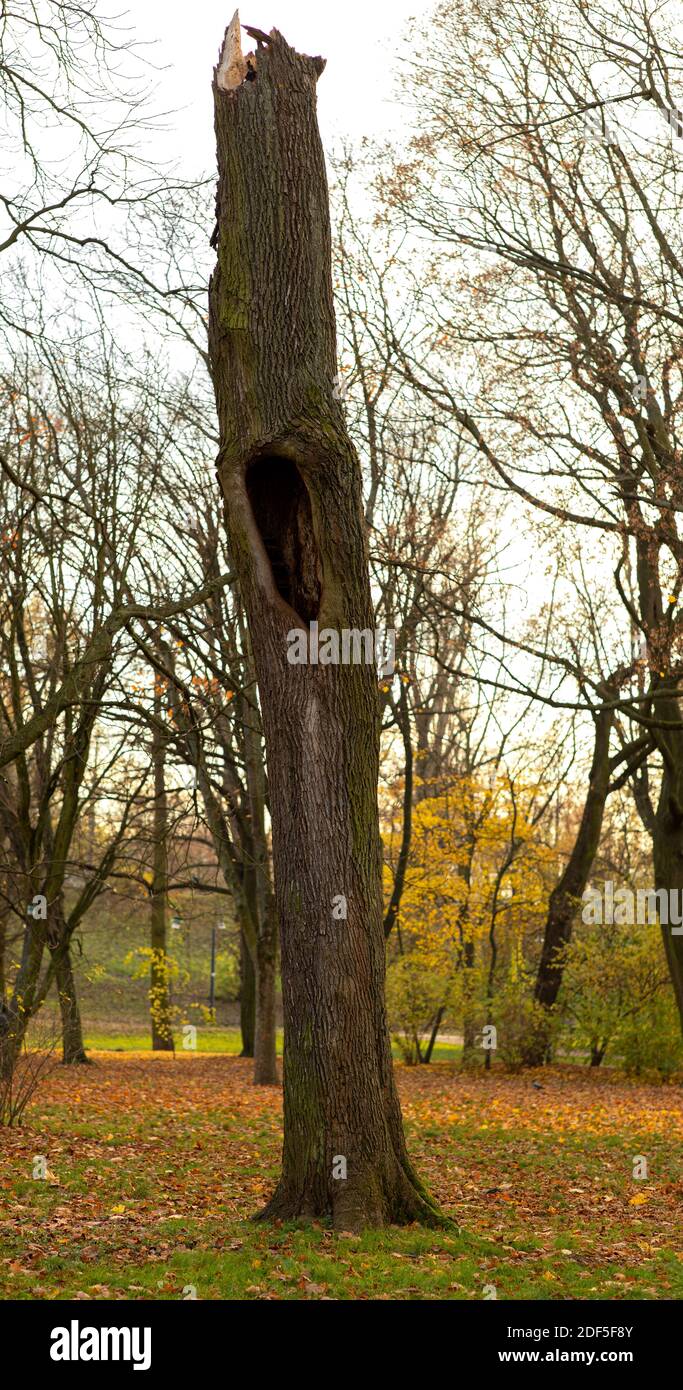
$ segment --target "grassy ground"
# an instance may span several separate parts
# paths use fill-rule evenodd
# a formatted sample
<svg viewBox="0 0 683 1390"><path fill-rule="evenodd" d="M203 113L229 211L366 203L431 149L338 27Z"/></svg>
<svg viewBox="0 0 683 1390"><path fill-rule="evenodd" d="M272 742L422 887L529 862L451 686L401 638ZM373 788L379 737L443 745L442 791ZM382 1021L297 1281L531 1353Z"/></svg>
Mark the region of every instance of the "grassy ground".
<svg viewBox="0 0 683 1390"><path fill-rule="evenodd" d="M195 1051L201 1053L222 1053L238 1057L242 1046L241 1034L237 1027L222 1028L210 1025L197 1026L194 1047L185 1047L190 1038L184 1038L182 1028L174 1032L174 1043L178 1051ZM113 1032L104 1029L85 1032L86 1049L107 1052L151 1052L151 1040L149 1031L136 1033ZM433 1061L454 1062L460 1059L462 1048L458 1044L436 1043L433 1052ZM278 1029L276 1045L278 1055L282 1054L283 1031ZM400 1058L399 1044L393 1043L393 1049L396 1059Z"/></svg>
<svg viewBox="0 0 683 1390"><path fill-rule="evenodd" d="M144 1036L143 1047L149 1034L149 907L136 901L121 904L106 896L92 909L76 939L73 957L80 1006L86 1029L105 1046L120 1045L120 1034ZM218 921L224 921L224 929L216 929L216 1018L219 1026L233 1026L239 1022L239 1006L235 1001L239 985L238 934L226 910L224 898L198 894L194 898L180 894L174 902L173 921L180 925L168 929L167 939L172 961L171 976L176 1028L187 1022L204 1028L209 997L212 930Z"/></svg>
<svg viewBox="0 0 683 1390"><path fill-rule="evenodd" d="M179 1053L174 1057L129 1052L98 1054L93 1067L53 1071L19 1130L3 1132L0 1156L0 1296L4 1298L245 1299L482 1299L494 1288L499 1299L681 1298L683 1274L675 1252L681 1250L683 1111L679 1089L638 1085L571 1068L543 1073L537 1090L530 1078L497 1073L464 1076L451 1064L397 1069L411 1152L422 1176L459 1226L451 1235L410 1228L354 1237L319 1227L256 1226L248 1219L273 1189L281 1144L281 1092L250 1085L251 1064L232 1055ZM633 1179L633 1159L640 1154L648 1161L648 1180ZM47 1179L31 1177L37 1155L47 1159Z"/></svg>
<svg viewBox="0 0 683 1390"><path fill-rule="evenodd" d="M200 1053L217 1053L238 1056L242 1046L241 1035L238 1028L223 1028L208 1025L196 1028L195 1048L185 1048L182 1029L174 1031L174 1043L178 1052L193 1051ZM86 1031L85 1036L86 1050L98 1052L120 1052L151 1053L151 1039L149 1030L134 1033L112 1032L103 1029ZM280 1030L277 1037L277 1050L281 1055L282 1047L282 1035Z"/></svg>

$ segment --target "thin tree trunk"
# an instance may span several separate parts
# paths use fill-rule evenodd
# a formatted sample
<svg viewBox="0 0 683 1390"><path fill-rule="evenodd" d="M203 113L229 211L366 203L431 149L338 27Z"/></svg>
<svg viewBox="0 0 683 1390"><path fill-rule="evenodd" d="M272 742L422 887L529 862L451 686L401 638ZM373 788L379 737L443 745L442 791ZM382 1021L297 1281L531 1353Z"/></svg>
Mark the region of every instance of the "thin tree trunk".
<svg viewBox="0 0 683 1390"><path fill-rule="evenodd" d="M321 629L373 629L359 470L335 393L336 359L326 175L315 113L316 84L323 60L298 55L275 30L251 60L255 78L247 81L236 28L231 24L213 83L218 162L218 263L210 283L209 343L220 430L219 467L229 538L253 645L266 741L276 897L280 927L285 1038L283 1167L279 1185L263 1216L285 1218L332 1216L336 1226L347 1230L394 1221L443 1220L415 1176L407 1156L393 1072L384 998L385 958L377 797L379 712L376 669L370 664L289 664L288 633L319 619ZM332 915L341 901L346 915Z"/></svg>
<svg viewBox="0 0 683 1390"><path fill-rule="evenodd" d="M562 980L563 968L559 951L570 941L574 916L588 882L599 843L610 779L609 745L614 716L613 710L607 709L595 715L595 738L593 759L589 777L589 786L576 839L566 867L550 896L543 943L535 987L535 999L544 1012L525 1053L524 1061L526 1066L541 1066L548 1051L551 1012L556 1002Z"/></svg>
<svg viewBox="0 0 683 1390"><path fill-rule="evenodd" d="M270 892L265 908L257 945L257 981L254 1083L258 1085L279 1084L276 1061L276 967L277 945L277 912L274 896Z"/></svg>
<svg viewBox="0 0 683 1390"><path fill-rule="evenodd" d="M476 961L475 946L471 931L469 906L472 866L475 846L474 835L469 835L467 845L467 856L464 862L456 866L456 872L465 887L465 897L458 917L458 927L461 949L460 969L463 973L463 1045L461 1063L463 1070L475 1065L477 1032L475 1013L475 989L474 972Z"/></svg>
<svg viewBox="0 0 683 1390"><path fill-rule="evenodd" d="M429 1064L437 1038L443 1016L445 1012L445 1006L440 1006L436 1013L426 1050L419 1060L424 1064Z"/></svg>
<svg viewBox="0 0 683 1390"><path fill-rule="evenodd" d="M658 892L664 891L668 898L667 918L672 907L680 909L683 886L683 734L679 728L682 712L678 693L679 679L675 673L675 658L670 646L675 628L669 629L665 618L659 564L663 537L653 541L653 533L637 536L637 573L640 609L647 641L650 672L664 672L663 677L651 674L651 693L657 697L652 704L651 716L656 722L651 727L651 733L662 759L662 777L657 807L653 812L645 786L643 790L647 808L641 803L652 838L655 887ZM660 913L661 935L683 1032L683 934L680 930L680 923L664 922Z"/></svg>
<svg viewBox="0 0 683 1390"><path fill-rule="evenodd" d="M167 950L168 890L168 815L165 779L165 755L166 745L161 722L163 710L161 677L155 673L154 713L155 717L152 739L152 756L154 781L153 836L153 874L150 905L150 934L151 956L150 981L150 1004L152 1047L153 1051L174 1051L169 984L169 966Z"/></svg>
<svg viewBox="0 0 683 1390"><path fill-rule="evenodd" d="M82 1064L89 1063L84 1044L81 1018L71 954L68 947L64 950L58 952L56 964L56 985L58 993L62 1028L62 1060L65 1065Z"/></svg>
<svg viewBox="0 0 683 1390"><path fill-rule="evenodd" d="M666 894L668 922L664 922L660 910L660 929L681 1024L683 1031L683 933L679 919L683 905L683 740L674 734L670 739L664 761L660 793L652 830L653 858L655 889ZM680 719L681 713L678 702L670 701L665 718Z"/></svg>
<svg viewBox="0 0 683 1390"><path fill-rule="evenodd" d="M240 935L240 1026L242 1043L241 1057L254 1058L256 991L256 979L253 961L242 929Z"/></svg>
<svg viewBox="0 0 683 1390"><path fill-rule="evenodd" d="M257 927L254 1068L253 1082L257 1085L279 1085L276 1061L276 973L278 938L277 906L273 889L266 823L266 785L265 752L260 724L252 715L244 725L244 754L249 803L249 822L251 829L251 858L253 866L253 916ZM248 665L250 682L257 678L250 646Z"/></svg>
<svg viewBox="0 0 683 1390"><path fill-rule="evenodd" d="M477 1025L475 1013L476 1006L474 973L476 961L474 940L466 939L463 946L463 957L462 961L463 979L463 1043L461 1063L463 1069L472 1068L477 1062Z"/></svg>
<svg viewBox="0 0 683 1390"><path fill-rule="evenodd" d="M405 686L401 682L399 700L399 721L404 749L404 779L403 820L401 844L391 896L384 919L384 935L388 939L394 924L398 919L409 859L412 835L413 771L414 765L408 697Z"/></svg>
<svg viewBox="0 0 683 1390"><path fill-rule="evenodd" d="M0 1065L4 1078L11 1075L32 1016L40 975L41 966L47 940L47 931L45 923L28 917L24 929L20 962L7 1008L7 1027L0 1056Z"/></svg>
<svg viewBox="0 0 683 1390"><path fill-rule="evenodd" d="M4 1002L6 993L6 971L5 962L7 931L7 920L4 915L0 915L0 1002Z"/></svg>

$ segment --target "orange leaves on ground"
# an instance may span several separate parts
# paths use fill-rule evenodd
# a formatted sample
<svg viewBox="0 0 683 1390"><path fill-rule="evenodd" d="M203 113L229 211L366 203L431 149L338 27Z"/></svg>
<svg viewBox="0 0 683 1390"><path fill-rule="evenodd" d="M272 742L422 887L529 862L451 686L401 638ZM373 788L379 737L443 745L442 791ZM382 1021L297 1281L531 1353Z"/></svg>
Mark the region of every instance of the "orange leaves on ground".
<svg viewBox="0 0 683 1390"><path fill-rule="evenodd" d="M251 1085L252 1063L221 1055L96 1054L93 1068L54 1071L22 1129L4 1132L0 1157L0 1275L30 1278L43 1287L54 1252L77 1252L79 1283L94 1297L100 1285L84 1278L89 1268L102 1263L112 1281L118 1268L166 1264L170 1257L189 1250L240 1251L244 1229L234 1225L257 1212L275 1185L281 1153L281 1092ZM464 1232L492 1241L510 1265L533 1269L554 1298L552 1277L543 1271L558 1253L572 1259L589 1293L596 1263L648 1268L664 1252L681 1248L683 1106L675 1088L632 1084L577 1068L543 1071L540 1091L526 1075L463 1073L451 1065L397 1069L411 1154L431 1190ZM326 1297L324 1275L278 1267L283 1289L294 1280L304 1297ZM43 1155L61 1187L32 1180L34 1155ZM634 1155L648 1158L648 1181L633 1181ZM249 1288L261 1288L263 1271L256 1260L249 1267ZM342 1239L338 1257L343 1259L349 1243Z"/></svg>

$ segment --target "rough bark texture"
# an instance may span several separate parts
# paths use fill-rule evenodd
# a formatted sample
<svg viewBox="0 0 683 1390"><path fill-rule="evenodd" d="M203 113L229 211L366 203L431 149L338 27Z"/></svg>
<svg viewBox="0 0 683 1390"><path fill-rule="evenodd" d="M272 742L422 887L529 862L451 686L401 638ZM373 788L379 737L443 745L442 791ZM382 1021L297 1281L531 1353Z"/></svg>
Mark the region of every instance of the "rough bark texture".
<svg viewBox="0 0 683 1390"><path fill-rule="evenodd" d="M279 1084L276 1059L276 975L277 953L277 922L275 896L271 892L262 912L257 949L255 1031L254 1054L254 1085L272 1085Z"/></svg>
<svg viewBox="0 0 683 1390"><path fill-rule="evenodd" d="M62 1029L62 1060L65 1065L84 1064L89 1063L84 1044L81 1018L70 950L68 948L58 955L56 967L56 982L59 1000Z"/></svg>
<svg viewBox="0 0 683 1390"><path fill-rule="evenodd" d="M562 980L563 968L557 953L571 940L572 928L578 905L587 885L599 843L610 779L609 745L614 716L609 708L595 716L595 743L588 790L576 839L566 867L550 896L542 950L535 987L535 998L545 1011L549 1025L550 1013L556 1002ZM542 1066L548 1049L548 1028L540 1025L526 1052L525 1065Z"/></svg>
<svg viewBox="0 0 683 1390"><path fill-rule="evenodd" d="M280 927L285 1036L283 1168L265 1217L331 1216L340 1229L397 1221L441 1219L409 1166L395 1086L384 1002L385 958L377 800L379 709L376 671L372 665L289 665L286 634L318 618L321 628L373 628L359 468L334 391L336 370L327 186L314 95L323 61L298 54L274 31L255 56L256 77L227 92L214 83L218 168L218 261L210 286L210 355L220 427L219 469L231 549L247 614L258 678L266 742L276 895ZM347 920L332 917L336 895L346 898Z"/></svg>
<svg viewBox="0 0 683 1390"><path fill-rule="evenodd" d="M277 910L273 887L266 821L266 777L263 740L260 727L252 712L244 723L244 753L249 812L248 817L249 833L244 835L242 850L246 893L256 930L255 967L254 1085L278 1085L279 1081L276 1059L276 975L278 932Z"/></svg>

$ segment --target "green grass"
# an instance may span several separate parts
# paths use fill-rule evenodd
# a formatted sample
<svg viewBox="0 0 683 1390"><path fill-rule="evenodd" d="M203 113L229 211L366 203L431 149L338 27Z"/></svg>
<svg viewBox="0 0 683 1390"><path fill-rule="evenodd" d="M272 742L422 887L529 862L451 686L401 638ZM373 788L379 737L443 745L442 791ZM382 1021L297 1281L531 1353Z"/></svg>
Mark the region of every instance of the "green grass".
<svg viewBox="0 0 683 1390"><path fill-rule="evenodd" d="M16 1196L22 1206L43 1219L42 1256L30 1271L21 1267L22 1249L4 1244L11 1268L11 1284L2 1291L4 1297L69 1299L78 1294L127 1299L320 1299L464 1300L486 1298L494 1287L498 1299L554 1299L649 1298L683 1296L683 1275L672 1251L664 1251L647 1265L586 1254L585 1243L567 1230L560 1231L547 1250L522 1227L517 1235L508 1233L504 1242L465 1229L448 1235L412 1228L342 1236L320 1224L265 1227L234 1218L229 1202L218 1195L211 1215L195 1219L179 1210L182 1218L144 1222L144 1241L138 1240L139 1205L154 1202L155 1179L141 1175L133 1182L117 1163L117 1144L113 1142L111 1163L97 1169L104 1203L112 1203L101 1234L83 1230L73 1236L63 1215L65 1204L79 1197L87 1200L92 1190L92 1171L87 1164L76 1163L58 1190L28 1180L17 1184ZM275 1181L275 1167L259 1164L253 1170ZM604 1231L603 1238L617 1240L619 1229ZM248 1180L251 1170L246 1166L241 1177Z"/></svg>
<svg viewBox="0 0 683 1390"><path fill-rule="evenodd" d="M114 1032L92 1029L85 1033L86 1050L116 1052L151 1052L150 1032ZM197 1028L195 1050L200 1053L224 1053L228 1055L239 1055L242 1047L239 1029L199 1024ZM433 1053L433 1062L455 1062L460 1059L462 1048L458 1045L436 1043ZM174 1031L174 1039L176 1050L184 1050L182 1029ZM277 1055L282 1055L283 1033L278 1028L276 1040ZM395 1059L400 1060L400 1051L395 1043L392 1048Z"/></svg>
<svg viewBox="0 0 683 1390"><path fill-rule="evenodd" d="M4 1133L0 1159L0 1297L182 1299L192 1287L199 1299L483 1299L492 1285L499 1299L674 1299L683 1297L683 1273L679 1259L681 1146L677 1094L669 1088L638 1088L558 1070L545 1079L542 1093L533 1092L527 1079L499 1075L466 1077L450 1065L398 1069L409 1147L419 1172L457 1224L453 1231L435 1232L412 1227L349 1236L323 1225L261 1226L248 1219L263 1203L277 1181L281 1143L280 1092L250 1085L250 1065L226 1054L169 1059L101 1054L94 1068L57 1069L29 1113L25 1129ZM645 1186L633 1181L631 1170L635 1153L647 1153L653 1174ZM31 1177L34 1155L46 1154L51 1177L46 1183ZM646 1204L633 1206L633 1194L646 1192Z"/></svg>
<svg viewBox="0 0 683 1390"><path fill-rule="evenodd" d="M88 1031L85 1036L86 1050L110 1052L151 1052L150 1032L136 1032L116 1033ZM198 1025L196 1036L196 1049L198 1053L224 1054L234 1056L240 1054L242 1045L240 1031L235 1028L223 1028ZM174 1031L175 1048L179 1051L186 1050L183 1045L183 1029ZM282 1032L278 1029L277 1038L277 1053L282 1054Z"/></svg>

